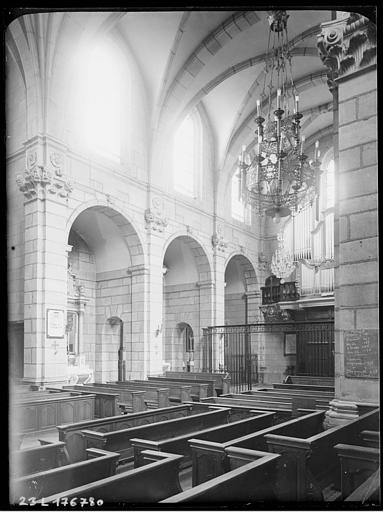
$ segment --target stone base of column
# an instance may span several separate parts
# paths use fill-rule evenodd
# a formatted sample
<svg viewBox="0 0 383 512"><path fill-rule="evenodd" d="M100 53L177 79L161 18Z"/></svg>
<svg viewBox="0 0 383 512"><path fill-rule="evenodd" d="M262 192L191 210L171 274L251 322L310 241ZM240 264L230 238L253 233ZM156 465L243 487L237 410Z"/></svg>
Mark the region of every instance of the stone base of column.
<svg viewBox="0 0 383 512"><path fill-rule="evenodd" d="M359 410L357 404L353 402L335 399L330 402L330 409L325 413L324 428L326 429L337 426L345 424L359 416Z"/></svg>
<svg viewBox="0 0 383 512"><path fill-rule="evenodd" d="M62 378L56 379L49 379L47 378L43 380L34 380L30 378L23 378L21 382L19 382L23 385L28 385L32 388L30 389L37 391L46 389L46 387L61 387L65 385L69 385L67 379Z"/></svg>

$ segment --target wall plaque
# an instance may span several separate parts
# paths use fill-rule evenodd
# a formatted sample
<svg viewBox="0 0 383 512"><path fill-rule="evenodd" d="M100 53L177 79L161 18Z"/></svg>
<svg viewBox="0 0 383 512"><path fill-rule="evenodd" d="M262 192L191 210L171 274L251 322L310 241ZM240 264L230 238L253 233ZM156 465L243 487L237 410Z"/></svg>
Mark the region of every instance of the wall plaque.
<svg viewBox="0 0 383 512"><path fill-rule="evenodd" d="M350 378L375 379L379 378L379 360L378 337L378 329L364 329L360 330L344 331L344 349L345 377Z"/></svg>
<svg viewBox="0 0 383 512"><path fill-rule="evenodd" d="M64 338L65 333L64 310L56 309L47 309L47 338Z"/></svg>

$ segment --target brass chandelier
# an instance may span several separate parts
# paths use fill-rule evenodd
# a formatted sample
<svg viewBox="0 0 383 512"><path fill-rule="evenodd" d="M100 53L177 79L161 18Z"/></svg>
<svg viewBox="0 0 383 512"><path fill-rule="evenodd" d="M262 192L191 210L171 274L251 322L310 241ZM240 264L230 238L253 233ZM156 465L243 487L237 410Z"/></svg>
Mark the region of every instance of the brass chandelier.
<svg viewBox="0 0 383 512"><path fill-rule="evenodd" d="M277 223L282 218L298 212L314 199L319 185L320 163L319 141L315 143L314 159L310 161L304 151L305 138L301 133L301 120L303 116L299 111L299 97L293 80L292 67L292 57L289 47L287 27L287 20L289 16L284 10L273 11L268 17L269 25L269 36L265 70L265 76L261 98L257 100L256 138L249 146L254 148L251 154L244 145L239 160L239 197L242 202L252 204L261 214L265 213Z"/></svg>

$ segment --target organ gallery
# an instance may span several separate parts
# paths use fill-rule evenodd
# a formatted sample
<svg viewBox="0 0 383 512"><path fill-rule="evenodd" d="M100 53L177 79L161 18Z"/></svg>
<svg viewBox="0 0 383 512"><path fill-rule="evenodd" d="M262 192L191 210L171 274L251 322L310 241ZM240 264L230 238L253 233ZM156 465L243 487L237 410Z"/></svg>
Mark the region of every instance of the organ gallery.
<svg viewBox="0 0 383 512"><path fill-rule="evenodd" d="M263 506L319 502L351 507L380 505L377 140L376 9L361 6L352 11L287 8L283 10L177 10L157 11L46 9L13 10L5 31L8 326L9 380L9 505L120 507L156 503L179 509L196 504Z"/></svg>

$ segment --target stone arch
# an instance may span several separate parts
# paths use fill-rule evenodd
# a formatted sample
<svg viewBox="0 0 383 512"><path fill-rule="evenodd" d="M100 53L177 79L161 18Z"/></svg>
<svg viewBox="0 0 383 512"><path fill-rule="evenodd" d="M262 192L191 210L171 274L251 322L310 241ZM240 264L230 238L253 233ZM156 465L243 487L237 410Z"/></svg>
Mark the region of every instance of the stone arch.
<svg viewBox="0 0 383 512"><path fill-rule="evenodd" d="M170 236L164 245L163 254L163 260L169 247L177 239L182 241L192 253L195 260L195 264L197 268L198 276L198 280L202 282L212 280L213 276L212 271L212 262L207 251L206 250L202 241L194 235L187 235L183 232L177 232Z"/></svg>
<svg viewBox="0 0 383 512"><path fill-rule="evenodd" d="M225 324L237 324L248 323L253 320L258 316L259 299L259 285L254 266L248 258L244 254L238 253L233 253L227 259L225 265Z"/></svg>
<svg viewBox="0 0 383 512"><path fill-rule="evenodd" d="M68 243L68 301L73 311L78 306L78 315L82 317L81 355L94 371L96 381L117 380L120 359L119 355L124 354L127 374L136 369L135 378L143 373L143 345L139 351L136 341L143 342L138 333L145 330L144 313L145 309L144 298L144 278L145 261L142 243L132 223L120 212L110 206L88 203L73 211L67 223L66 232ZM124 325L122 347L117 337L116 322L109 320L119 318ZM137 350L137 354L133 355L133 345Z"/></svg>
<svg viewBox="0 0 383 512"><path fill-rule="evenodd" d="M213 287L211 266L207 255L201 243L193 237L182 234L175 234L165 243L163 257L164 266L163 293L163 337L164 357L165 361L172 370L182 371L185 358L185 350L180 344L177 335L177 326L182 323L189 325L194 334L194 367L196 371L201 368L202 360L201 342L203 328L212 324L213 310Z"/></svg>

